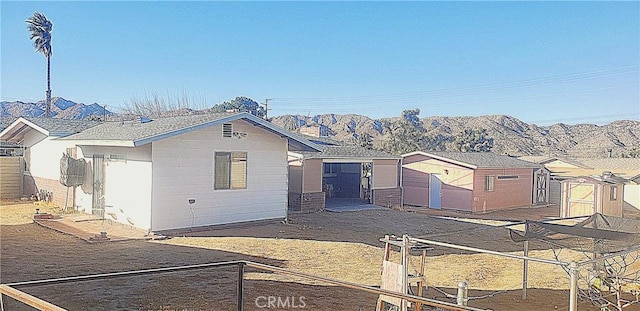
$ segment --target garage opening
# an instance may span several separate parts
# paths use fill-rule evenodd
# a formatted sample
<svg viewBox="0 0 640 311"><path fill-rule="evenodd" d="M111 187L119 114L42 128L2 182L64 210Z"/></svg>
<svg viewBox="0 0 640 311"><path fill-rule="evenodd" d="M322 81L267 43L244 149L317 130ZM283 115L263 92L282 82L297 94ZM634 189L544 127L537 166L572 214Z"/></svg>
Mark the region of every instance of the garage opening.
<svg viewBox="0 0 640 311"><path fill-rule="evenodd" d="M371 163L323 163L323 190L325 193L326 209L338 208L352 206L358 206L371 203L370 193L371 185L370 181L371 177Z"/></svg>

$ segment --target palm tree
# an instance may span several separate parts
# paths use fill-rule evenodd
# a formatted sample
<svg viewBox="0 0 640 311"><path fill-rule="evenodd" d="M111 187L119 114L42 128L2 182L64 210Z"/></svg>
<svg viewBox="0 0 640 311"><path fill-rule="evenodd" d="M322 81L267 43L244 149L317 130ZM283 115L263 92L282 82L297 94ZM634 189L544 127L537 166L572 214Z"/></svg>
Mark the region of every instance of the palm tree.
<svg viewBox="0 0 640 311"><path fill-rule="evenodd" d="M34 46L37 53L43 53L47 60L47 80L46 103L46 117L50 117L51 96L50 81L50 58L52 54L51 39L51 33L53 25L51 21L49 21L43 13L35 12L33 16L29 17L26 21L28 25L27 29L30 31L30 39L33 40Z"/></svg>

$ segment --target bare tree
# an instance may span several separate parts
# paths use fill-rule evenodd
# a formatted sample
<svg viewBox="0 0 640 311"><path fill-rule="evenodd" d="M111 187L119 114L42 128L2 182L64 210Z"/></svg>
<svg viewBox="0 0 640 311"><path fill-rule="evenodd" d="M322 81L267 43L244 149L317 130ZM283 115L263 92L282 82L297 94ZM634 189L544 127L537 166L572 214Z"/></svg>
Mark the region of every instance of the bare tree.
<svg viewBox="0 0 640 311"><path fill-rule="evenodd" d="M200 111L206 106L204 97L196 100L185 91L179 91L174 94L168 94L165 96L161 96L156 92L146 92L141 96L136 95L124 104L120 111L126 115L143 116L152 118L157 117L195 114L204 113Z"/></svg>

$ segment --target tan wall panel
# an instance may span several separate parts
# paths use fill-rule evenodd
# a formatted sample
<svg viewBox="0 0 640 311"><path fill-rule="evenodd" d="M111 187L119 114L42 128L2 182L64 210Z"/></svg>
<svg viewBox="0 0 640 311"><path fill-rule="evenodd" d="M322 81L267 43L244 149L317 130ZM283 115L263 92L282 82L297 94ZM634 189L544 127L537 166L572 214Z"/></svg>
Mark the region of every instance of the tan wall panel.
<svg viewBox="0 0 640 311"><path fill-rule="evenodd" d="M394 160L373 160L373 189L386 189L397 188L399 184L398 167L398 161Z"/></svg>
<svg viewBox="0 0 640 311"><path fill-rule="evenodd" d="M302 178L302 174L303 170L301 166L294 166L290 165L289 168L289 192L296 193L302 193L302 185L303 181Z"/></svg>
<svg viewBox="0 0 640 311"><path fill-rule="evenodd" d="M323 167L321 159L308 159L304 160L303 171L303 181L302 192L305 193L322 192L322 173Z"/></svg>

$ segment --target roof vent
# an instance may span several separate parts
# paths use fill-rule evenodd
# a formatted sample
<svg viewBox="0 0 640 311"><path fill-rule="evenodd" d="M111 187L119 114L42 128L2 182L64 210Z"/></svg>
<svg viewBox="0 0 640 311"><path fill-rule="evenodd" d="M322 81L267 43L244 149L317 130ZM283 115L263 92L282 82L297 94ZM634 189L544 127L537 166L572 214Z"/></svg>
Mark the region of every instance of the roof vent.
<svg viewBox="0 0 640 311"><path fill-rule="evenodd" d="M222 129L222 136L225 137L232 137L233 135L233 131L232 124L230 123L224 123Z"/></svg>
<svg viewBox="0 0 640 311"><path fill-rule="evenodd" d="M152 119L145 117L141 116L140 118L139 116L139 120L141 124L148 123L152 121Z"/></svg>

